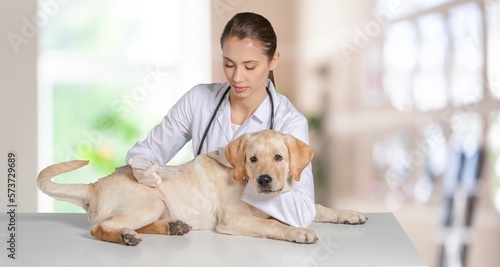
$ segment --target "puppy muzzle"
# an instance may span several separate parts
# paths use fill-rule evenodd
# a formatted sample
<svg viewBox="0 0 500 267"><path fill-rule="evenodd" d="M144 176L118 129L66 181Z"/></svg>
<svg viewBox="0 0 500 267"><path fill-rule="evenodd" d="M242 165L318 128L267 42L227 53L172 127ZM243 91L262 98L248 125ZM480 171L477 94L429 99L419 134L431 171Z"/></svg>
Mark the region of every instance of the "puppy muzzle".
<svg viewBox="0 0 500 267"><path fill-rule="evenodd" d="M266 194L275 193L279 191L281 191L281 189L277 190L274 188L273 187L273 177L267 174L264 174L257 177L256 182L258 186L258 189L259 193L264 193Z"/></svg>

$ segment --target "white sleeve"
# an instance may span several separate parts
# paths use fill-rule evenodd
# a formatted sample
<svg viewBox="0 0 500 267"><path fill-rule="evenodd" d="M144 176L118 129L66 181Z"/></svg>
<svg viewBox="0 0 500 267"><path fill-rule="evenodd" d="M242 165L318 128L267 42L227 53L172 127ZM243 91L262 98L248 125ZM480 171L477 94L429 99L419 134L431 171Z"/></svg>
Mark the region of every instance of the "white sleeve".
<svg viewBox="0 0 500 267"><path fill-rule="evenodd" d="M144 158L153 162L157 162L161 164L165 164L173 158L176 154L191 138L191 127L190 127L192 118L191 99L190 92L188 92L171 108L160 124L156 125L148 134L146 138L142 141L138 141L127 153L126 158L126 162L131 158L135 156Z"/></svg>
<svg viewBox="0 0 500 267"><path fill-rule="evenodd" d="M260 194L255 191L254 187L250 182L246 186L241 199L245 202L255 207L273 217L292 226L301 227L307 227L314 219L316 214L314 194L314 186L312 170L312 165L310 164L302 171L299 182L293 180L292 190L288 192L277 195L266 195ZM282 122L281 126L278 124L276 129L286 134L290 134L309 145L309 137L307 121L303 115L298 113L292 113L291 118Z"/></svg>

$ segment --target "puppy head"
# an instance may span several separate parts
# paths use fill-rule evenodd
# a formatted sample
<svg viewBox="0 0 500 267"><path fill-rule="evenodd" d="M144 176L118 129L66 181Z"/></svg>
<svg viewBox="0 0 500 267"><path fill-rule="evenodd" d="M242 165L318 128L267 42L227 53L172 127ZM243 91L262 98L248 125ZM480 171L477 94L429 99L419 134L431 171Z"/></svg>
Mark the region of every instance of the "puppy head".
<svg viewBox="0 0 500 267"><path fill-rule="evenodd" d="M291 190L292 179L299 181L301 172L311 162L313 155L313 150L306 144L291 135L286 135L276 131L270 130L265 130L259 132L242 135L227 145L224 152L227 160L233 168L233 176L235 180L247 179L253 183L257 192L267 194L285 192Z"/></svg>

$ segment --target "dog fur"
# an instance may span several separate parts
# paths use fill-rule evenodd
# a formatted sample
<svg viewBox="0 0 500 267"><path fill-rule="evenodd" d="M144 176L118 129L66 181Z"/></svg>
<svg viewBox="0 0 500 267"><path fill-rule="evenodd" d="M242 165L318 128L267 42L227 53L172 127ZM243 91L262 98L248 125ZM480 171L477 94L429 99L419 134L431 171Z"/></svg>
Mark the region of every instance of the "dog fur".
<svg viewBox="0 0 500 267"><path fill-rule="evenodd" d="M80 206L85 210L92 225L91 235L102 240L130 245L137 245L142 241L140 233L149 234L183 235L192 230L215 230L220 233L283 240L300 243L316 243L317 235L310 229L290 226L272 218L239 199L247 182L253 183L256 191L265 194L279 194L291 190L292 179L299 180L301 171L312 161L313 151L309 146L292 136L269 130L243 135L227 145L224 150L224 156L232 168L228 168L207 154L197 156L190 162L177 166L163 166L169 173L159 172L163 182L156 188L148 187L137 182L130 168L124 168L91 184L59 184L52 182L51 178L87 165L89 161L75 160L52 165L41 171L37 180L38 186L42 192L56 199L73 203ZM333 210L316 204L316 222L363 224L367 218L359 212ZM263 175L272 178L262 180Z"/></svg>

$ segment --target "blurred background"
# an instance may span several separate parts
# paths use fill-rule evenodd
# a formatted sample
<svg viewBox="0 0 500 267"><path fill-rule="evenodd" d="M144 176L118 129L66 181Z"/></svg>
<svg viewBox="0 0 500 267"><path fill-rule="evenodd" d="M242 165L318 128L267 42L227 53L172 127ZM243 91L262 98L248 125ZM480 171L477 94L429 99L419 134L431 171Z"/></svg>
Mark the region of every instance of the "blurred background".
<svg viewBox="0 0 500 267"><path fill-rule="evenodd" d="M2 30L0 74L9 97L23 99L23 111L12 116L7 110L19 110L19 103L4 97L2 120L20 130L12 136L12 146L20 154L22 170L32 178L44 167L52 163L78 158L91 160L90 166L68 176L62 176L57 182L90 183L123 165L126 151L160 121L170 108L185 92L198 83L224 82L219 37L226 22L237 12L250 11L260 13L270 20L277 34L281 59L275 74L277 90L288 97L308 119L311 143L315 150L314 169L317 202L337 209L350 209L366 212L393 212L429 266L498 266L500 242L500 30L500 0L230 0L105 0L33 0L20 2L9 0L0 3L0 23ZM33 212L83 212L82 208L63 202L55 201L39 193L32 181L18 181L21 186L21 210ZM182 163L193 158L189 143L169 164Z"/></svg>

